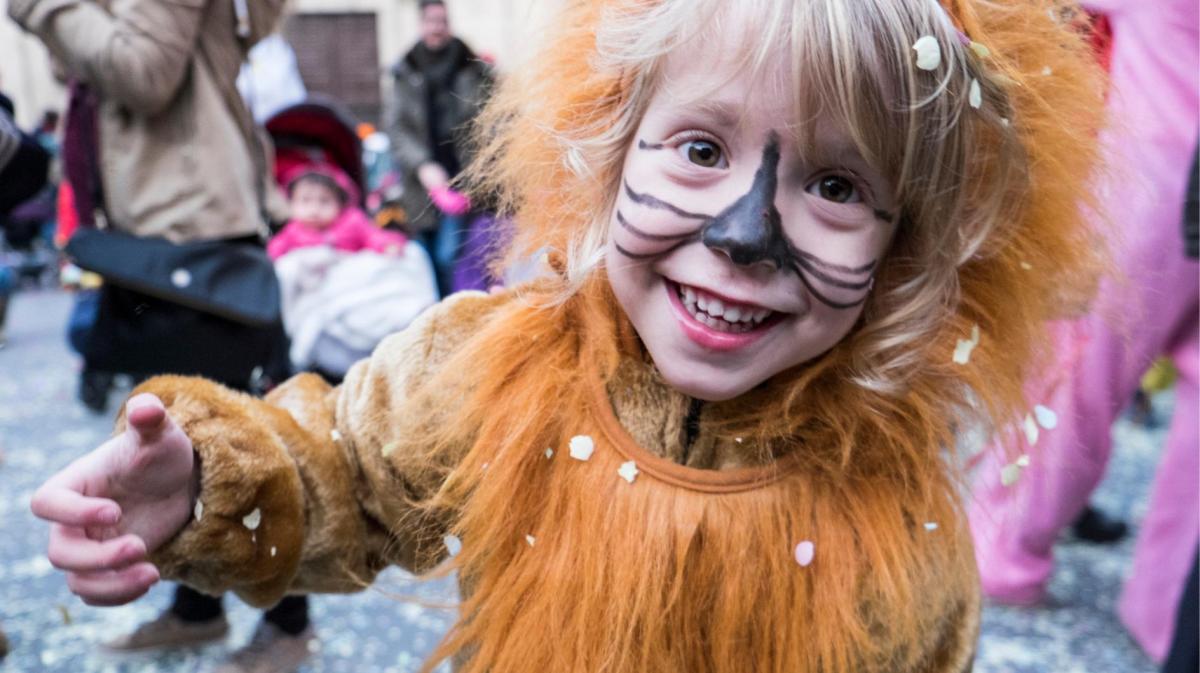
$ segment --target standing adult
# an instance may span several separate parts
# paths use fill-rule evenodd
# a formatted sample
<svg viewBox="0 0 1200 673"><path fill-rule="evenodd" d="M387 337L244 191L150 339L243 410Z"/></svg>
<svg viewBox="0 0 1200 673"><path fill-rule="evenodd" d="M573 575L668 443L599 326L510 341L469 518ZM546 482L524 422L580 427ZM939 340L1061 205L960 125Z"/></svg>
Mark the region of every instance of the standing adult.
<svg viewBox="0 0 1200 673"><path fill-rule="evenodd" d="M461 40L451 32L446 4L441 0L420 0L420 41L392 67L394 96L387 114L386 125L396 159L404 175L405 185L403 203L413 231L418 232L433 261L441 294L448 294L468 209L466 199L451 189L451 182L471 160L466 137L470 126L487 96L492 82L491 69Z"/></svg>
<svg viewBox="0 0 1200 673"><path fill-rule="evenodd" d="M197 0L166 2L159 0L8 0L9 15L26 30L41 39L74 80L67 146L79 146L79 161L66 166L83 218L101 213L112 228L140 237L161 237L178 244L212 240L257 241L266 230L263 212L269 181L266 156L234 81L250 48L276 26L284 0ZM308 656L312 633L304 597L288 597L268 612L250 644L224 667L224 671L291 672ZM163 616L108 644L114 649L127 650L196 643L223 637L229 629L220 600L179 585L171 608ZM238 343L212 343L215 353L245 347Z"/></svg>
<svg viewBox="0 0 1200 673"><path fill-rule="evenodd" d="M1118 280L1101 289L1092 314L1060 330L1057 348L1062 362L1071 362L1060 383L1043 403L1058 413L1058 426L1041 437L1029 469L1011 489L1001 485L997 470L987 470L977 489L971 520L983 589L992 599L1010 603L1034 604L1043 599L1053 567L1053 546L1060 531L1078 516L1103 475L1112 447L1112 425L1154 359L1164 353L1172 358L1179 372L1174 413L1148 510L1140 531L1131 574L1118 605L1119 617L1150 657L1161 662L1171 641L1174 620L1200 537L1198 417L1200 391L1200 267L1186 253L1179 226L1200 125L1200 12L1194 0L1089 0L1085 4L1108 15L1113 31L1112 75L1109 105L1112 124L1102 137L1110 169L1100 180L1098 196L1117 234L1111 246Z"/></svg>

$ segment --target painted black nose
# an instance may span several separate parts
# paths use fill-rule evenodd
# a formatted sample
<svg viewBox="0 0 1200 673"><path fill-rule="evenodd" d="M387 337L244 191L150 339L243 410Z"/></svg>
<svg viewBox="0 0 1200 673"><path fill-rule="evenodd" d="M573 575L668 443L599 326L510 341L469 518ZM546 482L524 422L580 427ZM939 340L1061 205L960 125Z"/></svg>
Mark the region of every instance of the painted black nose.
<svg viewBox="0 0 1200 673"><path fill-rule="evenodd" d="M707 223L701 231L701 240L708 248L724 252L736 265L749 266L766 262L778 269L785 268L790 258L788 244L782 230L781 216L775 206L780 156L779 140L777 134L771 134L764 148L762 161L749 191Z"/></svg>

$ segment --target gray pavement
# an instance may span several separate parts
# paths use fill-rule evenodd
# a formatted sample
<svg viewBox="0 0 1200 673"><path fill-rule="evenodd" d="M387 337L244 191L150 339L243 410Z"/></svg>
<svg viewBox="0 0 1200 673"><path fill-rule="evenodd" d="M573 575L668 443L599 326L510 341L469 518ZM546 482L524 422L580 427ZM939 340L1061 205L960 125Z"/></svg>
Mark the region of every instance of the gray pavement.
<svg viewBox="0 0 1200 673"><path fill-rule="evenodd" d="M56 290L17 294L10 313L8 346L0 350L0 563L0 621L14 649L0 666L0 672L139 673L204 671L248 639L258 620L257 613L230 596L226 600L234 630L226 642L198 649L125 657L100 654L97 643L157 614L169 601L169 587L160 586L132 606L106 609L89 608L73 597L43 555L47 529L27 511L32 492L46 477L107 437L112 418L90 415L74 400L78 361L65 346L63 330L72 299ZM1098 548L1072 543L1062 544L1049 607L1019 610L987 606L976 673L1149 673L1156 670L1133 645L1112 612L1131 555L1132 541L1114 547ZM453 602L454 594L448 583L418 585L405 572L390 570L367 592L351 596L318 596L313 599L313 619L321 639L312 659L300 670L312 672L395 673L414 671L451 621L452 612L430 604ZM1116 429L1118 448L1109 475L1096 500L1109 512L1139 520L1165 431L1146 431L1123 421ZM1162 417L1169 413L1169 398L1155 400ZM124 391L118 391L111 402L114 409Z"/></svg>

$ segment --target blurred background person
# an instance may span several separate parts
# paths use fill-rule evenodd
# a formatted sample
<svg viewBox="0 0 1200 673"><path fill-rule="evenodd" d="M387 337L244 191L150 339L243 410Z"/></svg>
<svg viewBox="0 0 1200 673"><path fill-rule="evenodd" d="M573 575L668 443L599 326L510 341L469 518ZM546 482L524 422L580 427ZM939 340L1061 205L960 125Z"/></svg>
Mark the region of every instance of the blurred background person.
<svg viewBox="0 0 1200 673"><path fill-rule="evenodd" d="M491 69L461 40L452 34L445 3L441 0L420 0L420 41L392 67L393 97L387 113L386 127L395 157L404 176L403 204L411 231L417 232L433 261L440 293L444 296L452 290L454 265L458 256L464 229L469 221L471 205L464 195L452 187L452 181L470 161L470 149L467 144L468 128L486 99L493 80Z"/></svg>
<svg viewBox="0 0 1200 673"><path fill-rule="evenodd" d="M1143 375L1159 355L1171 356L1178 371L1174 413L1147 512L1141 524L1133 567L1117 608L1123 624L1152 659L1161 663L1171 642L1176 614L1200 537L1197 369L1200 346L1200 267L1186 253L1180 223L1200 125L1200 9L1194 0L1093 0L1086 5L1105 14L1112 27L1111 127L1102 137L1110 170L1098 179L1098 200L1114 232L1110 245L1115 267L1087 317L1056 328L1059 371L1046 378L1060 381L1033 401L1057 413L1057 426L1042 434L1022 479L1006 488L995 465L981 472L971 519L983 589L991 599L1008 604L1036 604L1042 602L1054 566L1053 547L1060 532L1079 516L1104 473L1112 448L1112 425L1135 392Z"/></svg>
<svg viewBox="0 0 1200 673"><path fill-rule="evenodd" d="M88 0L9 0L8 13L22 27L42 40L73 80L68 118L66 170L83 226L104 221L113 229L139 238L164 239L179 247L203 241L221 241L229 246L260 245L268 227L263 214L271 184L265 148L234 82L251 46L275 29L284 3L280 0L199 0L190 3L117 0L102 3ZM315 639L305 597L287 597L268 612L249 643L218 670L227 673L293 671L310 655L309 643ZM111 650L126 651L201 643L225 637L229 628L221 600L178 585L171 607L156 619L107 644ZM189 359L188 373L207 375L248 391L252 384L249 368L235 380L207 371L250 345L232 337L225 343L206 342L196 353L181 346L167 346L162 358ZM227 334L254 334L270 349L263 366L287 360L282 325L251 332L229 323ZM198 325L214 325L209 315L156 296L137 300L184 324L193 317ZM171 283L180 289L190 285L191 275L172 274ZM102 302L96 328L115 306Z"/></svg>

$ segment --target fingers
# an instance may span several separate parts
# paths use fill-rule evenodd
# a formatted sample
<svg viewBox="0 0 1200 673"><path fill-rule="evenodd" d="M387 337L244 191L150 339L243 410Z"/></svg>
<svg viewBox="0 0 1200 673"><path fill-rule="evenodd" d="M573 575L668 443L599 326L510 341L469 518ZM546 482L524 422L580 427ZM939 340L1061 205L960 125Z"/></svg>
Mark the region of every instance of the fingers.
<svg viewBox="0 0 1200 673"><path fill-rule="evenodd" d="M120 605L133 601L146 593L159 580L159 573L151 563L137 563L126 568L114 571L80 572L68 573L67 582L71 591L81 597L85 603L95 606L111 606Z"/></svg>
<svg viewBox="0 0 1200 673"><path fill-rule="evenodd" d="M153 442L167 426L167 418L164 405L158 397L150 393L143 393L134 396L127 401L126 408L126 415L129 427L136 434L140 442Z"/></svg>
<svg viewBox="0 0 1200 673"><path fill-rule="evenodd" d="M146 558L146 544L137 535L126 535L103 541L90 539L81 529L59 525L53 525L51 531L50 540L47 555L52 565L59 569L69 571L95 571L121 569Z"/></svg>
<svg viewBox="0 0 1200 673"><path fill-rule="evenodd" d="M70 487L63 478L56 476L39 488L31 502L31 509L35 515L45 520L73 527L108 526L116 524L121 516L121 508L117 503L109 499L85 496Z"/></svg>

